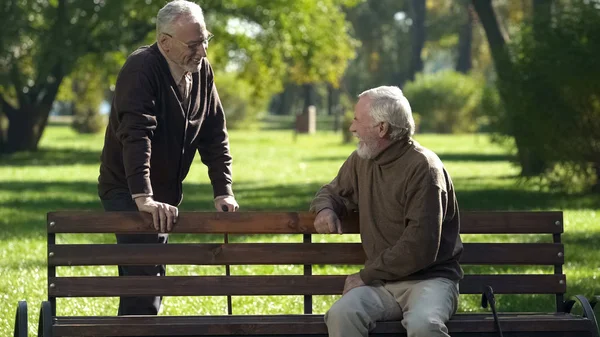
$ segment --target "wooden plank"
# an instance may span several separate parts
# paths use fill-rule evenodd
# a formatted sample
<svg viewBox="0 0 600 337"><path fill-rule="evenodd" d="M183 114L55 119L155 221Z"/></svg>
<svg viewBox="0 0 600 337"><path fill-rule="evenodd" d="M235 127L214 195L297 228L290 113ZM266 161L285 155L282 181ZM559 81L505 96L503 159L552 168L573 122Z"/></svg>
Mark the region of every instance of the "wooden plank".
<svg viewBox="0 0 600 337"><path fill-rule="evenodd" d="M566 276L561 274L557 275L552 274L550 275L506 275L465 275L464 279L460 282L460 292L464 294L481 294L487 284L492 287L495 293L500 294L554 294L566 292Z"/></svg>
<svg viewBox="0 0 600 337"><path fill-rule="evenodd" d="M105 244L49 245L48 265L53 266L107 265L153 265L157 264L206 265L226 265L308 264L312 265L325 264L365 264L365 255L360 243L251 243L247 244L134 244L127 245ZM478 265L552 265L564 263L564 248L562 244L544 243L536 244L465 243L461 263L467 265L471 264Z"/></svg>
<svg viewBox="0 0 600 337"><path fill-rule="evenodd" d="M173 233L180 233L283 234L314 234L314 215L307 212L181 212ZM563 227L562 212L461 212L461 234L472 234L501 233L508 234L563 233ZM149 214L136 212L99 212L70 211L48 213L48 233L156 233L151 224L151 218ZM359 233L357 213L342 220L344 233Z"/></svg>
<svg viewBox="0 0 600 337"><path fill-rule="evenodd" d="M184 316L92 317L58 317L53 328L54 336L70 336L75 335L98 336L132 336L183 335L187 334L200 335L266 335L270 334L291 335L312 335L319 334L326 335L327 331L322 315L293 315L259 316L255 315L241 316ZM504 315L500 314L504 332L542 332L565 331L585 333L591 330L591 321L576 316L556 314ZM453 316L447 325L453 336L457 333L466 332L495 332L493 321L489 314L458 314ZM406 333L400 321L378 322L373 333Z"/></svg>
<svg viewBox="0 0 600 337"><path fill-rule="evenodd" d="M155 277L61 277L49 278L49 297L56 297L148 296L152 295L175 296L275 295L330 295L341 294L346 276L342 275L294 276L177 276ZM460 284L460 290L462 294L481 293L485 285L490 285L497 294L549 294L566 292L566 279L564 275L466 275Z"/></svg>
<svg viewBox="0 0 600 337"><path fill-rule="evenodd" d="M228 265L312 264L364 264L365 256L361 244L355 243L329 243L325 244L285 243L250 243L246 244L162 244L100 245L96 244L90 245L60 245L50 246L50 251L54 253L48 259L49 265L146 265L150 264L215 265Z"/></svg>
<svg viewBox="0 0 600 337"><path fill-rule="evenodd" d="M313 224L314 216L309 213L283 212L183 212L179 216L178 221L172 232L177 233L248 234L309 234L315 232ZM152 220L150 214L137 212L92 212L74 211L72 212L53 212L48 214L48 231L55 233L156 233L152 225Z"/></svg>
<svg viewBox="0 0 600 337"><path fill-rule="evenodd" d="M461 212L461 234L544 234L542 233L557 234L563 232L563 215L561 211L551 212L526 211L516 212L511 212L495 211L493 212Z"/></svg>
<svg viewBox="0 0 600 337"><path fill-rule="evenodd" d="M461 264L470 265L551 265L564 264L564 247L562 244L546 243L465 243L463 253L460 260Z"/></svg>

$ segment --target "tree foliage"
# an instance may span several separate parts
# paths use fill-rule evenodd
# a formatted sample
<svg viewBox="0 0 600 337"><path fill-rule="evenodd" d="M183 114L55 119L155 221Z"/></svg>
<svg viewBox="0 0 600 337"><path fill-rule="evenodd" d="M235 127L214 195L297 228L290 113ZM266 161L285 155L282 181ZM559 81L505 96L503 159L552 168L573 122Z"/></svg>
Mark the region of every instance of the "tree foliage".
<svg viewBox="0 0 600 337"><path fill-rule="evenodd" d="M0 98L2 110L9 122L8 130L0 148L0 152L13 152L25 150L35 150L47 122L49 112L64 78L71 74L80 59L89 54L101 56L117 51L123 57L152 34L156 13L164 3L156 0L122 0L118 1L98 0L5 0L0 5ZM352 42L343 10L344 6L353 5L357 0L299 0L291 2L282 0L207 0L202 3L208 25L218 38L217 48L211 47L209 57L217 69L236 72L240 77L252 84L252 97L262 101L280 88L284 77L302 84L318 80L337 84L353 54ZM102 71L102 63L93 71Z"/></svg>
<svg viewBox="0 0 600 337"><path fill-rule="evenodd" d="M549 165L543 174L556 177L556 169L565 172L561 178L565 186L570 185L570 176L587 176L588 183L600 186L597 178L600 174L600 80L600 65L597 61L597 55L600 55L600 9L598 3L587 3L583 2L557 7L555 15L548 17L534 17L532 22L526 22L509 45L514 71L510 85L505 85L505 89L510 97L514 109L505 111L498 120L498 129L509 135L519 134L528 136L522 138L526 145L534 151ZM534 22L539 19L546 22Z"/></svg>

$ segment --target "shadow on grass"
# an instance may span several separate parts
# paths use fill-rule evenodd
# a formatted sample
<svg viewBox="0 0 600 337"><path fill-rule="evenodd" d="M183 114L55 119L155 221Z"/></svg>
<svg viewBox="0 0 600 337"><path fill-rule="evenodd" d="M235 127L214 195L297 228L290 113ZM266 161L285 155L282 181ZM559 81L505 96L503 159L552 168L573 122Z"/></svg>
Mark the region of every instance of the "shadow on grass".
<svg viewBox="0 0 600 337"><path fill-rule="evenodd" d="M44 166L88 164L100 164L100 151L95 151L71 149L41 149L35 152L24 152L11 155L4 155L0 156L0 165L17 167L24 166Z"/></svg>
<svg viewBox="0 0 600 337"><path fill-rule="evenodd" d="M449 153L447 154L438 154L442 162L450 162L454 161L467 162L499 162L510 161L514 160L514 156L501 154L484 154L462 153ZM302 161L309 162L332 161L339 161L341 165L341 163L347 159L351 152L348 152L348 154L343 156L318 156L318 155L305 158L302 159Z"/></svg>
<svg viewBox="0 0 600 337"><path fill-rule="evenodd" d="M497 162L512 161L516 158L514 156L503 154L485 154L463 153L449 153L445 154L438 154L439 158L444 162L454 161L458 161L487 162Z"/></svg>

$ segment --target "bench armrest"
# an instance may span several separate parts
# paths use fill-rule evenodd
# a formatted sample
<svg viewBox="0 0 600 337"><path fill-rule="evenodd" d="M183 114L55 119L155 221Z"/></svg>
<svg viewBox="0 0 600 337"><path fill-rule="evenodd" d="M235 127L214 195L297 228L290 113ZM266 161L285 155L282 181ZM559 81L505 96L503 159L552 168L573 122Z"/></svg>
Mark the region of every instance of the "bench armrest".
<svg viewBox="0 0 600 337"><path fill-rule="evenodd" d="M600 337L596 317L593 309L597 302L600 301L600 296L596 296L591 302L583 295L574 296L575 300L570 300L565 302L565 312L570 313L575 303L579 302L583 310L583 317L588 318L591 322L593 327L592 336L595 337Z"/></svg>

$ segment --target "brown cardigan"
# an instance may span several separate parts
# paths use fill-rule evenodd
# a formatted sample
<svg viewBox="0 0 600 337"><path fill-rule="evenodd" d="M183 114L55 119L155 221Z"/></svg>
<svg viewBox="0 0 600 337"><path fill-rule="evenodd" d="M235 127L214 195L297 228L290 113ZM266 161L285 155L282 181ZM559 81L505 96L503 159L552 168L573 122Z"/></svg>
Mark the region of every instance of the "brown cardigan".
<svg viewBox="0 0 600 337"><path fill-rule="evenodd" d="M372 160L362 159L354 152L342 166L336 178L318 192L310 207L315 214L325 208L332 208L340 217L351 211L359 211L361 242L367 258L365 266L360 272L361 279L368 285L377 280L388 281L415 280L442 277L457 281L462 278L463 273L458 261L463 249L459 233L459 210L452 181L439 158L431 151L424 148L412 140L402 140L394 143Z"/></svg>
<svg viewBox="0 0 600 337"><path fill-rule="evenodd" d="M207 165L214 195L232 195L231 158L224 112L214 82L213 71L207 59L203 59L200 71L194 74L189 107L182 107L182 99L171 74L166 60L160 52L157 45L151 46L141 47L129 56L118 76L102 153L98 188L100 198L109 199L116 193L123 192L134 194L144 193L153 194L155 200L175 205L180 204L182 197L182 183L188 172L197 150L200 154L203 163Z"/></svg>

